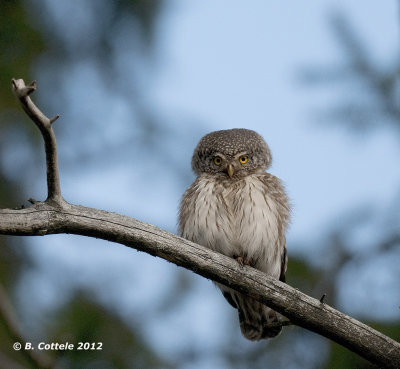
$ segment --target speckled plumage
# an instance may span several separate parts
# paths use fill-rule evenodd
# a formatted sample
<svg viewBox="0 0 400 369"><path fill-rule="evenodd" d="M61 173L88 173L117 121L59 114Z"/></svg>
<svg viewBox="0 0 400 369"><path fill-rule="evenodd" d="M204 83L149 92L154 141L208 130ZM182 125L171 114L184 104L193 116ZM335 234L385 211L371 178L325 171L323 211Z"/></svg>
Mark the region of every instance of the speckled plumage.
<svg viewBox="0 0 400 369"><path fill-rule="evenodd" d="M270 150L262 137L253 131L244 129L234 129L213 132L203 137L195 149L192 160L192 168L198 177L186 191L182 198L179 217L179 233L183 237L252 266L284 282L287 263L285 233L289 220L289 206L287 197L279 179L265 171L271 164ZM238 309L241 330L246 339L255 340L276 336L280 331L281 327L268 327L278 321L278 315L273 310L248 297L222 285L217 284L224 296L232 306Z"/></svg>

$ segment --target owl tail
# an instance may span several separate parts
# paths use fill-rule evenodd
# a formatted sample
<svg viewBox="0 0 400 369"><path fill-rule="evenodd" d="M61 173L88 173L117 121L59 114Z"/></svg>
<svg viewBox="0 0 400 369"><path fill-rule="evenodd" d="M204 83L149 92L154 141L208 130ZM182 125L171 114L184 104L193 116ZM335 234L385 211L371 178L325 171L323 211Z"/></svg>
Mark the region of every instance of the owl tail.
<svg viewBox="0 0 400 369"><path fill-rule="evenodd" d="M235 291L230 289L228 291L225 286L223 290L224 296L232 306L238 309L240 326L242 334L246 338L253 341L275 337L281 332L282 328L278 323L280 322L277 313L273 310L257 301Z"/></svg>

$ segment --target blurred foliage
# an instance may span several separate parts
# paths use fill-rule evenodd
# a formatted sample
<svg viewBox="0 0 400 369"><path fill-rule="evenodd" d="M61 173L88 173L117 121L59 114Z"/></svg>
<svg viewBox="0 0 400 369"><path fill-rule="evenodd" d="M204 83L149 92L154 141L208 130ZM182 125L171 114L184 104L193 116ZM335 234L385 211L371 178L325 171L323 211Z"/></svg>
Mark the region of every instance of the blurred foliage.
<svg viewBox="0 0 400 369"><path fill-rule="evenodd" d="M329 360L324 367L327 369L346 368L369 369L373 369L377 367L371 363L339 345L333 342L330 342L331 350L331 354ZM380 332L390 337L399 338L400 336L400 324L369 322L363 322Z"/></svg>
<svg viewBox="0 0 400 369"><path fill-rule="evenodd" d="M294 286L303 292L308 294L312 294L313 289L320 279L323 272L317 270L310 265L304 258L300 258L295 256L291 256L288 262L288 267L286 277L287 283Z"/></svg>
<svg viewBox="0 0 400 369"><path fill-rule="evenodd" d="M347 368L368 369L373 369L377 367L371 363L339 345L335 343L331 342L330 344L331 348L331 354L329 360L324 367L327 369Z"/></svg>
<svg viewBox="0 0 400 369"><path fill-rule="evenodd" d="M147 347L139 332L133 329L112 312L107 310L92 297L90 291L77 291L66 304L52 314L47 332L48 342L57 342L61 343L68 342L76 345L80 342L85 343L96 343L94 347L98 347L97 343L102 343L101 350L68 350L57 352L61 367L74 369L93 368L135 369L140 368L169 368L168 364Z"/></svg>
<svg viewBox="0 0 400 369"><path fill-rule="evenodd" d="M301 81L307 85L320 88L331 88L332 84L339 84L341 92L345 89L352 91L338 98L338 104L332 108L324 109L318 116L318 120L341 125L350 129L353 133L358 135L378 129L388 128L400 135L400 61L398 57L398 48L393 57L393 61L383 66L374 62L373 51L368 50L368 44L357 32L343 13L336 12L330 18L330 23L337 40L343 51L344 62L341 66L336 65L327 67L315 66L303 69ZM324 284L324 290L330 290L332 296L336 301L338 281L334 278L354 260L361 264L375 260L386 253L393 253L393 257L400 260L400 235L398 224L400 209L400 203L397 199L400 195L400 188L392 201L392 207L384 214L385 218L393 220L398 225L393 227L388 226L384 227L372 223L366 214L378 212L378 209L370 209L367 213L364 208L346 216L338 228L332 231L325 241L329 246L328 250L335 250L333 255L330 251L332 258L323 278ZM329 359L323 368L374 368L371 364L337 344L330 342ZM379 237L368 253L361 256L354 248L351 239L352 232L361 224L365 224L370 228L376 227L376 233ZM372 321L365 323L396 340L400 340L400 319L388 322ZM394 275L399 272L393 269ZM391 291L397 295L399 291Z"/></svg>
<svg viewBox="0 0 400 369"><path fill-rule="evenodd" d="M124 126L124 137L110 146L98 122L91 122L90 109L88 114L72 115L71 123L80 126L80 137L71 140L72 162L94 158L99 162L99 149L107 159L113 151L122 156L121 150L143 148L143 155L147 155L145 149L157 147L157 155L168 161L168 167L181 167L173 164L174 159L168 147L157 145L156 137L178 134L167 130L141 92L141 70L137 63L151 57L159 18L163 10L164 2L155 0L134 0L63 2L73 16L72 21L65 14L55 12L51 1L5 1L0 2L0 207L18 206L23 192L29 189L31 184L15 180L2 160L6 150L19 149L9 144L8 137L16 128L21 138L24 130L32 134L35 127L24 119L10 91L10 78L15 77L31 80L33 70L49 80L41 79L40 85L60 85L58 93L46 92L46 110L49 103L56 111L63 104L68 108L77 101L65 101L68 78L74 66L84 61L89 63L91 72L97 72L107 93L130 100L133 124ZM231 368L258 368L270 367L281 368L370 368L368 363L349 351L316 335L296 327L285 328L283 334L267 343L243 343L236 324L225 334L226 339L212 351L194 347L180 351L173 364L163 357L145 340L139 327L134 330L113 311L107 309L87 291L79 290L57 309L46 314L46 325L40 329L52 342L103 342L103 351L71 351L54 353L60 365L69 368L159 368L191 366L205 358L214 357ZM337 14L330 20L338 40L343 48L347 64L343 66L326 68L313 67L303 71L302 79L307 85L322 86L344 81L366 86L363 96L368 95L368 101L356 99L357 93L351 93L355 100L347 99L323 114L331 122L346 124L358 133L390 121L390 126L399 126L400 109L397 90L400 65L397 61L386 71L373 63L360 38L342 15ZM289 284L317 298L327 293L326 302L333 306L337 304L338 275L342 269L359 255L351 251L349 236L351 222L346 221L322 240L329 246L329 258L325 254L320 260L330 260L317 267L306 255L290 255L287 279ZM34 268L19 239L0 237L0 281L7 289L17 311L23 310L18 304L29 306L29 301L14 299L20 274L28 267ZM170 288L162 304L155 310L157 314L165 314L183 304L196 280L183 273L177 273L175 284ZM394 338L400 338L400 322L370 321L371 326ZM10 349L11 342L2 324L0 324L0 351L19 361L24 362L19 353ZM128 70L121 67L117 57L128 50L133 52L129 56L133 68ZM394 240L389 248L398 250L400 237L394 233L385 235L381 240ZM90 143L73 146L77 140L84 140L85 135L99 144L93 149ZM374 255L386 252L387 243L376 244ZM68 133L59 125L57 133L59 141ZM236 322L236 313L231 309L232 322ZM78 27L69 23L77 21ZM86 12L84 18L80 12Z"/></svg>
<svg viewBox="0 0 400 369"><path fill-rule="evenodd" d="M74 62L76 58L90 58L103 63L102 68L107 69L112 63L113 54L111 50L113 41L111 30L119 25L124 18L128 18L136 30L137 40L130 45L133 49L140 47L138 54L151 49L155 22L162 7L163 1L119 0L111 2L87 2L75 3L77 13L83 9L94 11L96 25L86 37L81 37L82 42L79 49L71 49L65 28L60 32L47 7L53 6L55 2L13 1L5 0L0 2L0 208L21 206L25 190L29 190L29 183L23 183L22 171L32 171L36 168L19 168L19 176L12 173L13 169L8 160L20 149L20 145L36 145L41 139L34 126L24 115L11 91L11 78L24 78L26 82L32 80L32 67L41 57L46 56L48 66L67 65ZM103 351L75 351L61 352L56 354L61 366L67 368L169 368L168 364L159 358L143 339L141 335L133 330L115 315L103 308L86 294L79 292L57 311L52 312L49 317L48 336L60 341L66 337L74 342L103 342ZM17 304L29 305L29 302L14 298L22 272L34 267L24 246L26 239L0 236L0 282L6 289L17 312L23 310ZM31 365L21 353L12 349L12 341L2 320L0 326L0 368L6 359L26 367ZM35 332L29 331L26 335L28 339L35 336ZM59 70L55 68L52 75L56 80ZM62 138L63 130L57 132L58 139ZM107 24L99 23L99 19L108 20ZM111 79L111 75L103 74ZM35 95L35 100L41 96Z"/></svg>
<svg viewBox="0 0 400 369"><path fill-rule="evenodd" d="M340 65L333 65L325 67L314 65L303 69L300 75L301 81L308 86L332 88L333 85L339 85L340 95L337 99L338 104L328 109L324 108L318 115L318 121L324 121L333 124L341 124L358 134L388 126L396 127L399 134L400 120L400 63L398 59L398 50L393 55L393 60L388 62L386 66L376 62L373 56L373 51L368 49L368 45L353 27L345 15L339 12L334 12L329 19L331 27L342 50L345 62ZM351 91L350 95L343 91Z"/></svg>
<svg viewBox="0 0 400 369"><path fill-rule="evenodd" d="M14 96L10 93L11 87L11 78L22 75L28 77L30 74L32 62L44 48L43 41L40 32L33 28L24 8L25 2L21 0L3 0L0 6L0 43L1 47L0 60L0 111L3 112L7 109L16 105ZM5 122L0 121L0 125Z"/></svg>
<svg viewBox="0 0 400 369"><path fill-rule="evenodd" d="M28 20L25 11L23 1L15 1L1 1L0 6L0 207L14 207L20 205L22 184L16 182L11 179L3 161L9 131L13 129L12 125L16 122L11 117L16 118L10 112L18 106L11 90L11 78L22 74L26 76L30 75L31 64L34 59L43 49L43 44L40 33L34 29ZM0 282L7 290L11 297L14 293L14 289L19 281L20 273L31 264L30 260L25 251L24 240L0 236ZM12 342L8 336L8 332L1 321L0 326L0 351L12 356L19 356L12 348Z"/></svg>

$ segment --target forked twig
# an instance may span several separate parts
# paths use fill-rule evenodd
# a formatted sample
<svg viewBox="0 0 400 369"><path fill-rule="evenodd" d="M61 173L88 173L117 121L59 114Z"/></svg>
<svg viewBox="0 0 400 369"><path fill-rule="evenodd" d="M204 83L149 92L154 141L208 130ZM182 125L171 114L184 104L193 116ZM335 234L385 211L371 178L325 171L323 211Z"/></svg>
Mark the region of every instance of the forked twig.
<svg viewBox="0 0 400 369"><path fill-rule="evenodd" d="M31 82L29 85L25 85L24 79L12 79L12 86L13 92L20 102L24 110L40 130L44 140L46 156L47 181L48 191L47 201L52 201L53 203L61 205L63 201L61 193L58 164L57 149L55 134L52 128L52 123L58 119L58 115L50 119L41 112L33 102L29 96L32 93L36 90L36 81Z"/></svg>

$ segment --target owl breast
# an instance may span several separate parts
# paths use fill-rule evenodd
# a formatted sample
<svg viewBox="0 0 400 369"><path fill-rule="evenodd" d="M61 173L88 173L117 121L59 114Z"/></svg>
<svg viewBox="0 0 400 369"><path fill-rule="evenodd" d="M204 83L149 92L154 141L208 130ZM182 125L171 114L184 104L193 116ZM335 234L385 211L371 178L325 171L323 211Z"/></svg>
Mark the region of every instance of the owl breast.
<svg viewBox="0 0 400 369"><path fill-rule="evenodd" d="M254 174L238 180L233 181L230 179L217 181L210 175L200 175L186 192L182 201L180 224L180 232L181 236L216 251L231 257L241 256L247 258L255 268L259 269L279 279L281 263L279 228L279 220L278 207L274 199L267 192L259 177L264 174Z"/></svg>

